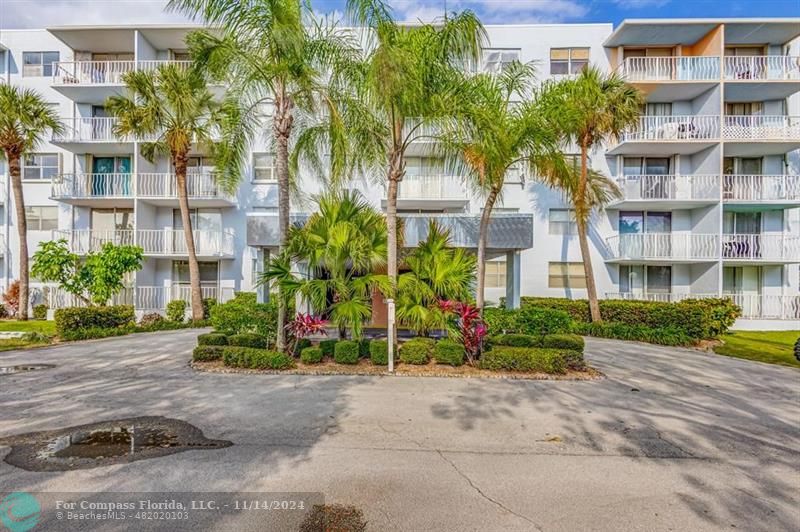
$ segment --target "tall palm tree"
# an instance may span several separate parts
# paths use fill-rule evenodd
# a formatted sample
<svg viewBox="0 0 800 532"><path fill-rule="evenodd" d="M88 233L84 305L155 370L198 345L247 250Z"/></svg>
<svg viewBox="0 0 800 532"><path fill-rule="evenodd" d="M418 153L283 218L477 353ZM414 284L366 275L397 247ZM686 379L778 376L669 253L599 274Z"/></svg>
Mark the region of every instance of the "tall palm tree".
<svg viewBox="0 0 800 532"><path fill-rule="evenodd" d="M356 54L357 47L333 27L315 22L308 3L298 0L255 0L244 3L237 0L169 0L168 9L179 11L218 27L218 31L194 31L187 40L195 61L217 79L225 79L229 96L238 102L236 115L223 134L217 160L225 174L240 175L249 153L248 149L258 134L268 140L274 151L278 190L279 238L279 254L286 245L290 223L290 194L293 184L290 163L290 143L300 115L313 113L332 105L332 100L327 97L323 74L330 74L330 67L339 57ZM279 296L276 348L285 349L286 297ZM327 130L334 138L330 152L334 159L341 151L335 148L342 145L337 139L345 134L340 122L333 121L334 127ZM326 109L329 115L337 116L331 109ZM265 121L265 112L271 112L271 116ZM342 165L333 164L336 170Z"/></svg>
<svg viewBox="0 0 800 532"><path fill-rule="evenodd" d="M24 89L6 84L0 84L0 145L6 158L14 196L19 242L19 298L18 319L28 320L29 282L27 228L21 171L21 160L23 156L32 152L40 145L48 132L56 134L63 132L63 126L59 121L55 112L38 93L30 89Z"/></svg>
<svg viewBox="0 0 800 532"><path fill-rule="evenodd" d="M141 154L152 163L158 156L168 156L174 169L181 217L188 256L191 292L192 320L203 320L203 310L199 271L188 199L186 178L189 154L194 146L213 152L212 136L226 123L224 106L217 103L207 86L206 79L199 71L174 64L165 64L152 71L141 70L125 73L123 80L130 94L111 96L105 106L118 119L113 132L119 136L134 136L152 140L141 143ZM234 191L239 178L226 173L227 178L216 176L222 188L228 191Z"/></svg>
<svg viewBox="0 0 800 532"><path fill-rule="evenodd" d="M486 250L489 224L494 205L501 198L507 174L513 169L526 170L532 174L552 173L565 168L558 137L541 116L539 101L531 94L536 70L532 65L513 61L499 74L480 74L470 79L467 102L458 112L452 124L445 128L440 138L450 161L460 174L463 169L486 199L481 216L477 252L477 283L476 306L482 311L484 299ZM520 98L520 104L511 101Z"/></svg>
<svg viewBox="0 0 800 532"><path fill-rule="evenodd" d="M617 139L625 130L637 127L644 98L640 91L627 83L616 73L606 74L594 67L588 66L576 77L546 84L541 95L543 113L551 125L562 137L565 145L578 146L580 153L580 171L574 194L570 194L575 212L577 229L585 274L591 319L597 323L601 318L587 235L587 226L593 206L589 201L591 194L588 189L590 175L589 154L602 144Z"/></svg>
<svg viewBox="0 0 800 532"><path fill-rule="evenodd" d="M455 109L463 104L464 75L458 70L465 65L479 60L486 33L477 16L469 9L429 24L402 25L393 18L390 7L381 0L347 0L347 11L353 23L368 30L365 65L354 82L357 93L365 105L372 109L381 127L372 137L383 136L381 143L385 148L374 163L376 167L383 166L387 188L386 217L388 229L387 269L393 292L397 283L398 263L397 204L398 187L405 174L405 154L411 144L426 137L432 138L435 127L447 122Z"/></svg>

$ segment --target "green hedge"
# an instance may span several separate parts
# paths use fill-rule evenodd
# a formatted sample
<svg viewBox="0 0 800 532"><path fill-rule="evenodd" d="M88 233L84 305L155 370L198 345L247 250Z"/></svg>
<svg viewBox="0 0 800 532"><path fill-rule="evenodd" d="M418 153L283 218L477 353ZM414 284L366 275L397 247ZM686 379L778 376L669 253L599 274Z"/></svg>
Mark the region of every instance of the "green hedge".
<svg viewBox="0 0 800 532"><path fill-rule="evenodd" d="M498 346L483 354L480 365L482 369L552 373L564 373L568 366L568 360L572 355L566 350L535 348Z"/></svg>
<svg viewBox="0 0 800 532"><path fill-rule="evenodd" d="M370 347L370 356L371 362L375 365L388 365L388 340L372 340L369 345Z"/></svg>
<svg viewBox="0 0 800 532"><path fill-rule="evenodd" d="M199 345L194 348L192 357L194 361L213 361L222 359L224 350L224 346L220 345L206 344L208 345Z"/></svg>
<svg viewBox="0 0 800 532"><path fill-rule="evenodd" d="M208 345L221 346L228 345L228 340L227 336L221 333L214 332L210 333L202 334L197 337L198 345Z"/></svg>
<svg viewBox="0 0 800 532"><path fill-rule="evenodd" d="M58 335L62 341L77 341L119 336L136 333L141 333L162 331L169 330L178 330L188 328L199 328L208 327L207 323L203 321L178 323L165 320L144 325L138 325L130 324L120 327L109 328L97 327L93 327L70 330Z"/></svg>
<svg viewBox="0 0 800 532"><path fill-rule="evenodd" d="M55 310L55 325L58 336L63 337L68 333L81 329L111 329L135 325L135 315L133 306L127 305L117 306L81 307L72 307Z"/></svg>
<svg viewBox="0 0 800 532"><path fill-rule="evenodd" d="M487 343L492 346L527 347L541 347L542 341L541 337L532 335L513 333L511 334L504 334L492 336L489 338Z"/></svg>
<svg viewBox="0 0 800 532"><path fill-rule="evenodd" d="M299 356L303 350L313 345L310 339L305 338L300 338L296 343L294 350L294 356Z"/></svg>
<svg viewBox="0 0 800 532"><path fill-rule="evenodd" d="M622 323L615 323L603 322L598 324L588 323L573 323L573 331L578 334L597 337L650 343L671 346L689 346L694 344L696 340L688 336L681 330L675 327L653 328L637 325L629 325Z"/></svg>
<svg viewBox="0 0 800 532"><path fill-rule="evenodd" d="M365 338L361 338L363 339L358 340L359 348L359 358L370 358L370 340Z"/></svg>
<svg viewBox="0 0 800 532"><path fill-rule="evenodd" d="M266 349L268 346L268 338L262 335L254 333L239 333L227 337L228 344L234 346L255 348L262 349Z"/></svg>
<svg viewBox="0 0 800 532"><path fill-rule="evenodd" d="M517 319L518 325L518 332L531 335L542 335L569 333L573 321L567 312L561 310L532 306L521 308Z"/></svg>
<svg viewBox="0 0 800 532"><path fill-rule="evenodd" d="M185 320L186 310L188 305L186 301L178 299L180 300L173 300L168 303L166 307L166 315L168 320L176 322L182 322Z"/></svg>
<svg viewBox="0 0 800 532"><path fill-rule="evenodd" d="M300 360L305 364L316 364L321 362L323 358L322 350L318 347L306 347L301 351L300 356Z"/></svg>
<svg viewBox="0 0 800 532"><path fill-rule="evenodd" d="M329 339L327 340L323 340L319 342L319 346L323 353L327 357L333 357L336 343L337 344L338 340L334 339Z"/></svg>
<svg viewBox="0 0 800 532"><path fill-rule="evenodd" d="M277 300L271 299L269 303L263 304L256 303L255 293L239 292L233 299L223 304L217 304L210 307L211 323L216 330L227 335L231 335L243 333L255 333L266 337L270 345L274 343L276 337L277 319Z"/></svg>
<svg viewBox="0 0 800 532"><path fill-rule="evenodd" d="M423 365L429 362L435 344L434 340L418 338L407 341L399 346L399 362L416 365Z"/></svg>
<svg viewBox="0 0 800 532"><path fill-rule="evenodd" d="M343 340L335 343L334 354L334 362L341 364L357 364L359 357L359 343L355 341Z"/></svg>
<svg viewBox="0 0 800 532"><path fill-rule="evenodd" d="M459 366L463 365L465 356L465 350L463 344L447 339L443 339L436 343L434 349L434 358L437 364L448 364L452 366Z"/></svg>
<svg viewBox="0 0 800 532"><path fill-rule="evenodd" d="M288 369L294 367L294 360L288 355L274 351L246 347L228 346L222 348L223 352L223 361L226 366L243 368L260 369Z"/></svg>
<svg viewBox="0 0 800 532"><path fill-rule="evenodd" d="M43 320L47 318L47 314L48 308L46 304L38 304L33 306L33 319Z"/></svg>
<svg viewBox="0 0 800 532"><path fill-rule="evenodd" d="M554 334L543 337L541 341L541 347L547 348L566 349L583 353L585 345L584 339L580 336L575 334Z"/></svg>
<svg viewBox="0 0 800 532"><path fill-rule="evenodd" d="M488 344L495 346L522 347L538 347L575 350L582 353L584 349L584 341L582 337L576 334L554 334L545 336L541 336L518 334L504 334L490 337Z"/></svg>
<svg viewBox="0 0 800 532"><path fill-rule="evenodd" d="M483 319L489 332L493 335L518 332L518 322L519 310L514 309L498 308L491 307L483 309Z"/></svg>

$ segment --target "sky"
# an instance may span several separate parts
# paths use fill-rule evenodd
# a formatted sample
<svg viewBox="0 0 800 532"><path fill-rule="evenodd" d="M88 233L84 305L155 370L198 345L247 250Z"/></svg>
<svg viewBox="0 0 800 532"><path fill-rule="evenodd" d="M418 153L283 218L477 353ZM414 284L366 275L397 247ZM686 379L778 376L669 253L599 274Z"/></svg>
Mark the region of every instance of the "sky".
<svg viewBox="0 0 800 532"><path fill-rule="evenodd" d="M486 24L500 23L612 22L616 25L626 18L656 18L777 17L800 17L800 0L388 0L398 20L413 21L419 20L428 21L441 15L446 10L473 9ZM186 17L163 11L166 0L0 0L0 29L33 28L67 25L154 23L187 22ZM310 0L316 12L341 16L346 0Z"/></svg>

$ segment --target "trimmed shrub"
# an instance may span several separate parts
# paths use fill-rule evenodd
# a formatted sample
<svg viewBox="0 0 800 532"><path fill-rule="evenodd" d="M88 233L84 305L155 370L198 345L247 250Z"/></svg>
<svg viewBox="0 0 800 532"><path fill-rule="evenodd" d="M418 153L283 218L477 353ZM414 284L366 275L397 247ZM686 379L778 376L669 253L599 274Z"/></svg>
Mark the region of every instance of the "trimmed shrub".
<svg viewBox="0 0 800 532"><path fill-rule="evenodd" d="M584 371L586 367L584 356L583 352L574 350L563 350L564 355L567 368L572 370L579 371Z"/></svg>
<svg viewBox="0 0 800 532"><path fill-rule="evenodd" d="M234 298L223 304L217 304L210 307L211 323L216 330L227 335L233 335L241 333L256 333L266 337L270 345L275 342L277 323L277 299L271 299L269 303L261 304L256 303L256 293L238 292Z"/></svg>
<svg viewBox="0 0 800 532"><path fill-rule="evenodd" d="M464 362L465 353L464 346L457 342L447 339L443 339L436 343L434 349L434 358L437 364L448 364L452 366L461 366Z"/></svg>
<svg viewBox="0 0 800 532"><path fill-rule="evenodd" d="M369 345L370 349L370 356L371 362L375 365L388 365L388 340L372 340Z"/></svg>
<svg viewBox="0 0 800 532"><path fill-rule="evenodd" d="M501 370L551 373L564 373L568 367L567 359L570 355L563 350L553 349L498 346L488 352L484 352L481 362L481 368L491 370Z"/></svg>
<svg viewBox="0 0 800 532"><path fill-rule="evenodd" d="M667 327L656 329L639 325L632 326L622 323L610 323L604 322L599 324L587 323L579 323L573 324L573 332L582 335L631 341L637 341L670 346L688 346L694 344L694 340L679 329L674 327Z"/></svg>
<svg viewBox="0 0 800 532"><path fill-rule="evenodd" d="M363 339L358 340L359 348L359 358L370 358L370 340L365 338L361 338Z"/></svg>
<svg viewBox="0 0 800 532"><path fill-rule="evenodd" d="M506 334L490 337L490 344L493 345L515 347L542 347L542 339L540 336L536 336L524 334Z"/></svg>
<svg viewBox="0 0 800 532"><path fill-rule="evenodd" d="M166 310L166 315L168 320L176 322L181 322L185 321L186 312L187 306L187 302L179 299L180 300L173 300L167 303Z"/></svg>
<svg viewBox="0 0 800 532"><path fill-rule="evenodd" d="M543 337L541 341L541 347L547 348L564 349L571 350L583 353L585 344L583 339L581 336L574 334L555 334Z"/></svg>
<svg viewBox="0 0 800 532"><path fill-rule="evenodd" d="M572 320L569 314L564 311L531 306L521 309L518 317L519 331L524 334L544 336L550 334L556 334L567 333L570 331Z"/></svg>
<svg viewBox="0 0 800 532"><path fill-rule="evenodd" d="M72 307L55 310L55 323L58 336L63 337L68 333L83 329L110 329L131 326L135 323L135 315L133 306L128 305L93 307Z"/></svg>
<svg viewBox="0 0 800 532"><path fill-rule="evenodd" d="M214 298L202 298L203 314L203 319L207 320L210 319L211 311L212 308L217 305L217 300Z"/></svg>
<svg viewBox="0 0 800 532"><path fill-rule="evenodd" d="M227 346L222 348L223 352L223 361L226 366L257 369L288 369L294 367L294 362L292 358L285 354L269 350L235 346Z"/></svg>
<svg viewBox="0 0 800 532"><path fill-rule="evenodd" d="M344 340L336 343L334 350L334 362L341 364L357 364L359 357L359 344L354 341Z"/></svg>
<svg viewBox="0 0 800 532"><path fill-rule="evenodd" d="M268 341L266 337L255 333L240 333L227 337L228 344L232 346L256 348L261 349L266 349L268 346Z"/></svg>
<svg viewBox="0 0 800 532"><path fill-rule="evenodd" d="M399 362L416 365L423 365L429 362L433 345L432 347L428 342L418 341L421 339L414 339L401 344L399 350Z"/></svg>
<svg viewBox="0 0 800 532"><path fill-rule="evenodd" d="M490 334L494 335L519 332L519 323L518 325L519 310L514 309L496 308L484 308L483 313L483 319Z"/></svg>
<svg viewBox="0 0 800 532"><path fill-rule="evenodd" d="M58 335L61 340L66 341L76 341L105 338L110 337L121 336L136 332L135 325L127 325L122 327L110 328L92 327L70 330Z"/></svg>
<svg viewBox="0 0 800 532"><path fill-rule="evenodd" d="M33 306L33 318L35 319L42 320L47 318L47 314L48 308L46 304L39 304Z"/></svg>
<svg viewBox="0 0 800 532"><path fill-rule="evenodd" d="M214 332L210 333L202 334L197 337L198 345L206 345L223 346L228 345L228 340L227 336L221 333Z"/></svg>
<svg viewBox="0 0 800 532"><path fill-rule="evenodd" d="M294 356L299 356L303 350L313 345L309 339L305 338L300 338L296 343L294 351Z"/></svg>
<svg viewBox="0 0 800 532"><path fill-rule="evenodd" d="M311 346L303 349L300 354L300 360L305 364L316 364L321 362L323 358L322 350L318 347Z"/></svg>
<svg viewBox="0 0 800 532"><path fill-rule="evenodd" d="M335 346L339 340L333 339L329 339L327 340L323 340L319 342L319 346L322 351L324 356L329 357L333 357L334 353Z"/></svg>
<svg viewBox="0 0 800 532"><path fill-rule="evenodd" d="M214 361L222 359L224 350L224 346L220 345L210 345L199 345L194 348L192 359L195 361Z"/></svg>
<svg viewBox="0 0 800 532"><path fill-rule="evenodd" d="M140 320L138 325L142 327L146 327L156 325L154 324L159 324L164 321L164 317L160 313L154 312L152 313L144 314Z"/></svg>

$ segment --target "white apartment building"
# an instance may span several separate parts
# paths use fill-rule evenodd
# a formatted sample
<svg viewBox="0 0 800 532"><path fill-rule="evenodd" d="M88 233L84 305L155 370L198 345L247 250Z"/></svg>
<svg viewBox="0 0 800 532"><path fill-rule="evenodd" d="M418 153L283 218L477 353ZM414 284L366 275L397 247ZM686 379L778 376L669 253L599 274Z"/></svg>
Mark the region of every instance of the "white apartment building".
<svg viewBox="0 0 800 532"><path fill-rule="evenodd" d="M591 156L592 166L617 180L624 197L594 217L589 237L600 297L673 301L685 298L730 295L744 310L737 327L760 329L800 329L800 68L800 19L685 20L627 20L615 29L611 24L488 25L490 41L480 68L496 71L512 60L535 61L541 79L573 75L588 63L619 72L647 94L641 126ZM134 243L143 247L147 261L118 300L134 304L139 312L162 310L171 298L188 298L188 269L174 180L167 158L150 163L139 154L139 138L115 139L103 102L122 88L121 75L129 70L153 68L164 61L187 61L184 38L196 26L182 25L60 27L41 30L0 30L0 82L35 88L63 115L66 130L25 159L23 167L31 255L41 240L66 237L75 253L87 253L105 242ZM486 300L518 305L520 296L586 297L576 230L564 199L520 171L510 172L490 228ZM189 187L204 296L225 300L240 290L255 290L254 279L277 244L277 189L267 143L255 146L237 195L227 196L214 185L212 160L205 153L194 153ZM405 219L405 244L412 247L425 235L430 218L452 230L454 245L475 249L482 198L474 195L461 176L449 176L422 147L407 154L407 174L399 190L398 210ZM7 178L3 178L0 228L3 286L18 277L16 231ZM321 185L310 176L301 176L303 197L291 206L299 221L313 206L309 200ZM385 206L385 190L366 177L355 177L352 184L378 208ZM61 293L33 282L37 296L54 307L71 303ZM376 308L374 322L383 322L382 308Z"/></svg>

